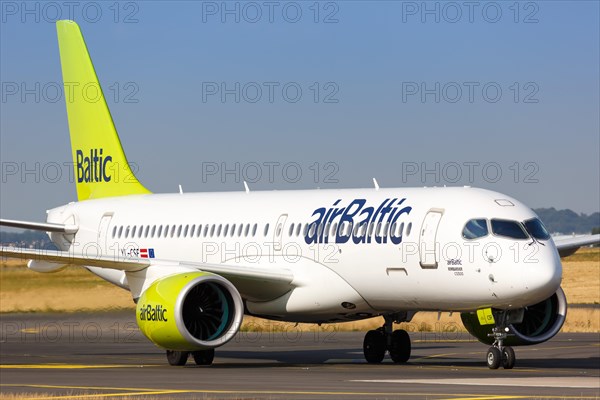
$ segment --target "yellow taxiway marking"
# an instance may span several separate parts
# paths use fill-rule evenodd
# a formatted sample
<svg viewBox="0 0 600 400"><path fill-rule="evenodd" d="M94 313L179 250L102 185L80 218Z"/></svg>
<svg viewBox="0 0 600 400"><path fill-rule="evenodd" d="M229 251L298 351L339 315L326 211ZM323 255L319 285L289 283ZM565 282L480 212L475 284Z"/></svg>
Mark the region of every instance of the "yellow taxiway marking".
<svg viewBox="0 0 600 400"><path fill-rule="evenodd" d="M475 397L454 397L446 399L440 399L443 400L487 400L508 399L515 399L524 398L524 396L510 395L485 395L487 396Z"/></svg>
<svg viewBox="0 0 600 400"><path fill-rule="evenodd" d="M27 328L19 330L21 331L19 332L23 333L32 334L40 333L40 330L36 328Z"/></svg>
<svg viewBox="0 0 600 400"><path fill-rule="evenodd" d="M148 365L118 364L93 364L95 365L87 364L62 364L58 363L56 364L48 363L46 364L6 364L0 365L0 369L95 369L118 368L139 368L156 367L161 365Z"/></svg>
<svg viewBox="0 0 600 400"><path fill-rule="evenodd" d="M116 393L100 393L90 394L68 395L60 396L30 397L29 400L44 400L53 399L92 398L102 398L119 397L138 396L155 395L159 395L179 393L185 393L188 391L182 390L165 390L161 391L142 391L138 392Z"/></svg>
<svg viewBox="0 0 600 400"><path fill-rule="evenodd" d="M109 390L113 391L118 390L122 393L105 393L48 397L42 399L62 399L88 397L102 397L106 398L115 397L149 395L176 394L219 394L242 395L293 395L316 396L337 396L341 395L350 396L360 396L364 397L371 396L386 396L407 397L424 396L433 398L437 398L442 396L454 400L493 400L527 398L537 398L529 395L497 395L440 393L378 392L308 391L278 390L265 391L257 390L229 390L173 389L110 387L79 386L40 385L32 384L0 384L0 387L23 387L45 389L93 390ZM546 395L538 398L549 399L597 399L597 396L551 396Z"/></svg>

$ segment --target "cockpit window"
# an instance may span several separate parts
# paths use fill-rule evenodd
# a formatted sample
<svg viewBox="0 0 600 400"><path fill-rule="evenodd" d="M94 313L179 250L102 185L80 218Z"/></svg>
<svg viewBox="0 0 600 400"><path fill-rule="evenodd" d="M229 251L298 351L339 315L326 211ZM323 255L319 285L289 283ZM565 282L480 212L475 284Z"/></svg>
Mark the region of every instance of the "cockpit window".
<svg viewBox="0 0 600 400"><path fill-rule="evenodd" d="M550 236L542 222L538 218L534 218L523 222L528 233L534 238L538 240L549 240Z"/></svg>
<svg viewBox="0 0 600 400"><path fill-rule="evenodd" d="M483 237L488 234L488 230L487 223L486 219L473 219L468 221L463 230L462 234L465 239L475 239Z"/></svg>
<svg viewBox="0 0 600 400"><path fill-rule="evenodd" d="M519 222L510 220L492 219L491 221L492 231L495 235L502 236L514 239L528 239L529 237Z"/></svg>

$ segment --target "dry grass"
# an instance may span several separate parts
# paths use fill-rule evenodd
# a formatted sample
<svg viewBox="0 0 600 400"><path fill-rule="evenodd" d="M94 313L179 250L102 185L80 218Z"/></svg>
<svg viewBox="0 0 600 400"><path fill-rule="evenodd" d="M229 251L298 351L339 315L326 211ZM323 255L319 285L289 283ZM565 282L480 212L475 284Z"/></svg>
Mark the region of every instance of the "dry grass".
<svg viewBox="0 0 600 400"><path fill-rule="evenodd" d="M70 267L60 272L54 273L39 273L29 270L21 260L7 260L0 266L0 312L40 312L88 311L123 309L135 309L130 293L99 278L82 268Z"/></svg>
<svg viewBox="0 0 600 400"><path fill-rule="evenodd" d="M58 273L46 274L29 271L21 260L4 260L0 268L0 312L49 312L92 311L134 309L134 305L128 292L110 284L81 268L68 268ZM600 248L586 248L563 260L563 286L570 304L600 304ZM363 331L381 326L381 318L329 325L318 328L313 324L294 324L266 321L246 316L242 329L246 332L259 331L314 330L319 329L325 332L339 331ZM438 321L438 313L418 313L411 323L400 325L405 329L414 332L453 332L459 330L464 331L459 314L455 313L451 316L447 313L441 315ZM570 308L563 331L568 332L600 332L600 309Z"/></svg>
<svg viewBox="0 0 600 400"><path fill-rule="evenodd" d="M579 250L573 255L563 259L563 278L562 287L566 294L570 304L600 304L600 248L585 248Z"/></svg>

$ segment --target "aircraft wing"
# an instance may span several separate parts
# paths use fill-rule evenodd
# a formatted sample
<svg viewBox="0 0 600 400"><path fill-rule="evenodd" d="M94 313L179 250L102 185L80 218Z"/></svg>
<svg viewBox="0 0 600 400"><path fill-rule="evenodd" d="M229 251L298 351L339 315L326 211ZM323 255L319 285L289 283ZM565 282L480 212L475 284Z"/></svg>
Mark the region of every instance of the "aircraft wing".
<svg viewBox="0 0 600 400"><path fill-rule="evenodd" d="M70 234L75 234L78 230L78 226L69 224L42 223L25 221L14 220L4 219L0 219L0 226L4 226L27 229L43 231L48 232L56 232Z"/></svg>
<svg viewBox="0 0 600 400"><path fill-rule="evenodd" d="M14 258L55 263L61 265L66 265L88 267L97 267L132 272L140 271L150 266L155 266L164 268L177 267L184 267L218 274L232 281L235 285L245 289L250 293L258 288L264 291L270 288L279 293L284 292L290 289L294 276L290 270L276 266L268 267L260 267L237 265L231 265L156 259L120 258L113 256L80 255L62 251L38 249L31 249L8 247L0 247L0 257Z"/></svg>
<svg viewBox="0 0 600 400"><path fill-rule="evenodd" d="M78 255L63 251L39 249L32 249L9 247L2 246L0 249L0 257L24 259L28 260L43 261L64 265L83 266L97 267L127 271L138 271L151 265L146 259L120 259L110 256L94 256Z"/></svg>
<svg viewBox="0 0 600 400"><path fill-rule="evenodd" d="M560 257L566 257L573 254L578 249L582 246L596 244L600 243L600 234L593 235L588 235L557 239L553 239L558 250Z"/></svg>

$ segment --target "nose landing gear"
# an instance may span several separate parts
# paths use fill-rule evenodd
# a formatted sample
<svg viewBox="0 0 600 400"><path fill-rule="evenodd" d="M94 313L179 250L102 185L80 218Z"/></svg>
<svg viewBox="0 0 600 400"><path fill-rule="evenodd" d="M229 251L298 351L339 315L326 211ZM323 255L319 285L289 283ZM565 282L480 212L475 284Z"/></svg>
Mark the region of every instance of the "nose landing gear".
<svg viewBox="0 0 600 400"><path fill-rule="evenodd" d="M386 351L389 352L391 360L395 363L406 363L410 357L411 351L411 342L408 333L404 330L393 330L393 323L403 322L407 320L406 315L393 314L384 316L385 323L382 327L375 330L368 331L363 342L363 350L365 358L368 363L380 363L383 361Z"/></svg>
<svg viewBox="0 0 600 400"><path fill-rule="evenodd" d="M491 369L497 369L501 366L505 369L511 369L515 366L516 358L515 353L511 346L504 346L504 341L509 335L509 329L507 326L507 311L502 311L499 316L499 320L489 336L494 338L494 343L488 350L486 358L487 365Z"/></svg>

